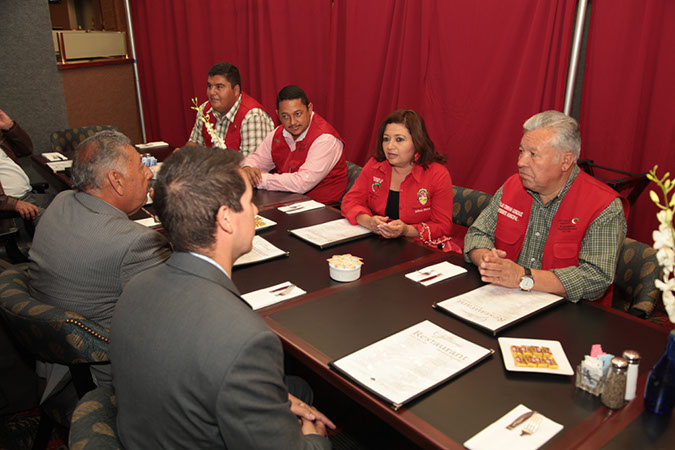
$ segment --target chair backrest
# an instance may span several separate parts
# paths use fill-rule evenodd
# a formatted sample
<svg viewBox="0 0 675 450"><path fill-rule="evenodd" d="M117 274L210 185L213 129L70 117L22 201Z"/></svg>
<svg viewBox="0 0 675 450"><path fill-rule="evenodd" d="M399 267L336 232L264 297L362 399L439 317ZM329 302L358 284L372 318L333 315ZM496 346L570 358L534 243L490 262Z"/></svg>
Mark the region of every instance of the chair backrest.
<svg viewBox="0 0 675 450"><path fill-rule="evenodd" d="M17 344L41 361L68 365L108 362L109 330L95 322L87 319L78 314L39 302L28 295L28 283L27 264L21 264L6 270L0 275L0 317L6 324Z"/></svg>
<svg viewBox="0 0 675 450"><path fill-rule="evenodd" d="M90 126L78 128L68 128L54 131L50 136L50 140L52 152L60 152L66 155L70 156L79 143L100 131L109 130L120 131L116 126L106 125L96 125L94 126Z"/></svg>
<svg viewBox="0 0 675 450"><path fill-rule="evenodd" d="M346 193L350 190L358 177L362 169L362 167L356 164L349 161L346 161L347 168L348 182L347 186L340 200L341 204L342 199Z"/></svg>
<svg viewBox="0 0 675 450"><path fill-rule="evenodd" d="M646 172L642 173L634 173L602 166L595 164L593 160L581 159L577 161L579 167L590 175L607 184L627 199L631 207L649 183Z"/></svg>
<svg viewBox="0 0 675 450"><path fill-rule="evenodd" d="M110 386L101 386L89 392L83 396L72 415L69 436L69 448L105 450L112 449L118 449L122 447L117 436L116 418L117 414L117 403L115 394Z"/></svg>
<svg viewBox="0 0 675 450"><path fill-rule="evenodd" d="M453 188L453 223L466 227L470 227L485 207L487 207L492 197L492 195L479 191L455 185Z"/></svg>
<svg viewBox="0 0 675 450"><path fill-rule="evenodd" d="M655 280L659 278L662 270L656 257L656 250L648 245L629 238L624 239L617 266L614 284L615 288L614 299L621 299L617 305L617 301L613 302L613 306L645 319L651 315L661 300L661 291L655 287Z"/></svg>

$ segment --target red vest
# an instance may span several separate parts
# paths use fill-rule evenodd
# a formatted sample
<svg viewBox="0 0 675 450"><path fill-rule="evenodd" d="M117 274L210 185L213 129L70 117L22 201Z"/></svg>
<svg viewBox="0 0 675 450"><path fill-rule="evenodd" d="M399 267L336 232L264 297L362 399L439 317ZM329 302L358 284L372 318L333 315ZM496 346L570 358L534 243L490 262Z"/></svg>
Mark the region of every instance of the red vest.
<svg viewBox="0 0 675 450"><path fill-rule="evenodd" d="M303 140L296 143L296 148L292 153L283 135L283 125L276 128L271 149L271 154L277 173L286 173L297 172L304 163L311 146L316 139L323 134L330 134L345 144L343 140L334 128L315 112L309 127ZM346 189L348 181L344 147L341 158L325 178L305 194L316 201L326 204L333 204L339 201Z"/></svg>
<svg viewBox="0 0 675 450"><path fill-rule="evenodd" d="M251 109L258 108L265 111L263 107L253 98L242 92L241 95L241 102L238 110L234 117L234 121L229 123L226 133L224 141L226 148L233 149L239 151L241 144L241 124L245 116ZM209 113L209 121L215 130L216 119L208 101L202 105L204 111ZM206 147L213 147L213 142L210 135L207 130L205 123L202 126L202 134L204 141Z"/></svg>
<svg viewBox="0 0 675 450"><path fill-rule="evenodd" d="M581 170L560 204L551 224L547 240L544 247L541 270L548 270L578 265L578 259L582 241L588 228L593 221L619 194L611 188ZM507 258L516 261L522 248L528 225L533 199L523 186L519 176L515 174L508 179L504 185L495 234L495 246L507 253ZM612 285L610 285L604 296L597 300L602 305L611 306ZM621 196L625 214L628 215L628 202Z"/></svg>

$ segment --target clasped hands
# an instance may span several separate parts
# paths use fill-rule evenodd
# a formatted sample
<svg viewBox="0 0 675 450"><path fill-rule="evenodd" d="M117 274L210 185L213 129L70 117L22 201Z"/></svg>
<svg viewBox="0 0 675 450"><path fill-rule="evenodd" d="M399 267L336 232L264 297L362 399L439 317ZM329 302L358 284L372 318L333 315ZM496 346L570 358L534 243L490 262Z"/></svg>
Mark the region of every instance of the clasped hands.
<svg viewBox="0 0 675 450"><path fill-rule="evenodd" d="M520 287L520 281L524 273L524 268L513 261L505 257L507 252L494 248L490 250L486 249L475 249L481 251L477 256L478 261L474 261L481 275L482 281L497 285L512 288Z"/></svg>
<svg viewBox="0 0 675 450"><path fill-rule="evenodd" d="M369 219L368 227L373 233L378 234L385 238L398 238L406 233L407 225L400 220L393 220L391 221L386 217L375 215Z"/></svg>
<svg viewBox="0 0 675 450"><path fill-rule="evenodd" d="M315 408L306 404L299 399L288 393L288 397L291 402L291 410L298 418L303 434L318 434L325 437L326 435L326 426L335 431L336 427L333 422L322 413Z"/></svg>

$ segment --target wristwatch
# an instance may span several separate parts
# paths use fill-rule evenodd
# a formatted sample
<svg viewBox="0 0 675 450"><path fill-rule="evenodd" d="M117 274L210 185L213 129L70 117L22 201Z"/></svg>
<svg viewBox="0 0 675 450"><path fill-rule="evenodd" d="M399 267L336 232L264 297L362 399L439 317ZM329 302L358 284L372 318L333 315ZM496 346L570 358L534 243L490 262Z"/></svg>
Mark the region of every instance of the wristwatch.
<svg viewBox="0 0 675 450"><path fill-rule="evenodd" d="M530 291L533 289L534 285L534 278L533 280L531 269L527 267L524 267L525 274L522 276L519 285L520 289L524 291Z"/></svg>

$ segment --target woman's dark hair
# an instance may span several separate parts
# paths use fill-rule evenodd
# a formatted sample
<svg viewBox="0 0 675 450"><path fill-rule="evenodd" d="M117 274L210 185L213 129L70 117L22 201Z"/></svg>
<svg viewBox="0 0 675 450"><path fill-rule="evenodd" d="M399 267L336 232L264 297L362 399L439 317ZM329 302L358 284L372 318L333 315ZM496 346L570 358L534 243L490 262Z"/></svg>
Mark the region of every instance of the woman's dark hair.
<svg viewBox="0 0 675 450"><path fill-rule="evenodd" d="M428 134L423 118L416 111L399 109L391 113L385 117L378 131L376 148L374 157L378 161L384 161L386 158L383 148L383 136L385 129L388 124L401 124L405 126L411 135L415 149L415 153L413 157L413 163L421 166L425 169L433 162L437 162L442 164L447 161L447 156L435 151L435 147Z"/></svg>

